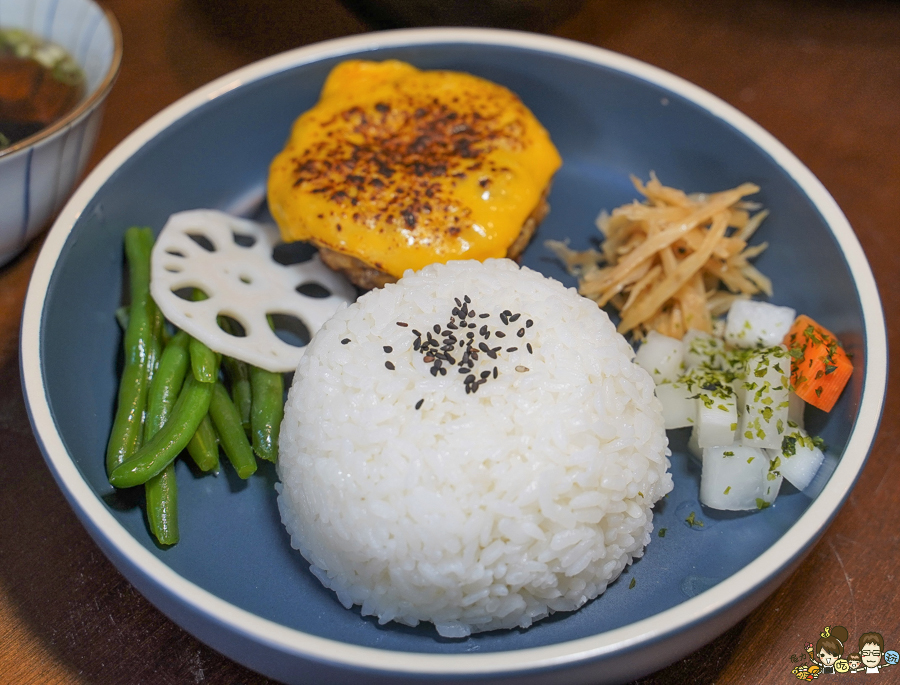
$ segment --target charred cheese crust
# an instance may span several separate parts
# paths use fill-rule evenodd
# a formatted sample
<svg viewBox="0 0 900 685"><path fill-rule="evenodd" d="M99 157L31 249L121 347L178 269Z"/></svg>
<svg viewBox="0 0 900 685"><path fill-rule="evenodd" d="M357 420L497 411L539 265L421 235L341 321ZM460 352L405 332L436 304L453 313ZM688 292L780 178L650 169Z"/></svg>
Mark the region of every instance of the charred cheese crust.
<svg viewBox="0 0 900 685"><path fill-rule="evenodd" d="M319 247L325 263L345 271L361 287L373 287L399 278L406 269L457 259L518 256L548 208L546 200L550 180L562 162L545 129L517 97L506 88L469 74L445 71L422 71L402 62L345 61L330 73L317 105L298 118L286 147L271 163L268 187L269 207L286 240L308 240Z"/></svg>

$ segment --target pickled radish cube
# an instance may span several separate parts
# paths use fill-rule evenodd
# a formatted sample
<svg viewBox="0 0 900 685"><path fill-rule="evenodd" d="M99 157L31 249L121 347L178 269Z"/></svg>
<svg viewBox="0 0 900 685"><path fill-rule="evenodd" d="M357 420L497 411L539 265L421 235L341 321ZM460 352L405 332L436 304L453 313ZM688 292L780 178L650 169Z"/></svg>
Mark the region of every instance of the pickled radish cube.
<svg viewBox="0 0 900 685"><path fill-rule="evenodd" d="M761 449L734 445L718 447L704 448L703 452L700 487L700 500L702 504L715 509L737 511L762 509L768 506L775 500L783 480L782 476L770 468L771 463L766 453Z"/></svg>
<svg viewBox="0 0 900 685"><path fill-rule="evenodd" d="M779 449L783 437L788 428L789 387L790 361L787 350L783 345L779 345L754 351L748 359L743 382L743 404L739 408L741 417L739 441L744 446L771 449Z"/></svg>
<svg viewBox="0 0 900 685"><path fill-rule="evenodd" d="M807 403L794 392L790 392L789 397L788 420L797 426L801 429L805 427L805 408Z"/></svg>
<svg viewBox="0 0 900 685"><path fill-rule="evenodd" d="M696 393L689 390L685 384L679 382L675 383L662 383L656 386L655 392L662 405L662 411L666 430L692 426L696 421L697 408Z"/></svg>
<svg viewBox="0 0 900 685"><path fill-rule="evenodd" d="M696 424L692 428L687 445L687 449L690 455L698 462L702 462L702 458L703 448L699 447L698 434L698 428Z"/></svg>
<svg viewBox="0 0 900 685"><path fill-rule="evenodd" d="M685 334L682 341L684 349L684 364L687 369L702 367L712 369L723 369L725 365L725 345L723 340L708 333L694 329L690 329Z"/></svg>
<svg viewBox="0 0 900 685"><path fill-rule="evenodd" d="M636 353L636 362L650 374L656 384L675 381L683 371L683 345L681 340L664 335L656 331L650 331Z"/></svg>
<svg viewBox="0 0 900 685"><path fill-rule="evenodd" d="M781 343L793 324L796 314L794 308L774 305L769 303L750 300L736 300L731 306L726 319L725 340L729 344L740 347L772 346Z"/></svg>
<svg viewBox="0 0 900 685"><path fill-rule="evenodd" d="M783 438L781 448L776 450L766 450L769 456L773 461L773 467L786 479L799 490L804 490L808 487L824 461L824 454L805 430L799 427L791 427L788 432Z"/></svg>
<svg viewBox="0 0 900 685"><path fill-rule="evenodd" d="M726 385L720 388L712 389L701 389L697 400L697 418L696 423L698 444L701 448L731 445L734 441L738 423L737 401L730 386Z"/></svg>

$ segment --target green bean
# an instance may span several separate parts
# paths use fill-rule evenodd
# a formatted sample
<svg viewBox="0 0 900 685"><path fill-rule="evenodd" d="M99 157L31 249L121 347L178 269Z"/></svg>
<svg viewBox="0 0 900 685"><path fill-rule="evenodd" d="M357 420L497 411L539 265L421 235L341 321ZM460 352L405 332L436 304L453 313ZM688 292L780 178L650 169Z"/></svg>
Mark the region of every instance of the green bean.
<svg viewBox="0 0 900 685"><path fill-rule="evenodd" d="M250 366L251 396L251 433L253 449L257 456L272 462L277 462L279 431L284 412L284 403L283 394L284 390L282 374Z"/></svg>
<svg viewBox="0 0 900 685"><path fill-rule="evenodd" d="M147 400L147 410L144 429L144 441L149 440L164 424L177 399L183 384L189 362L188 344L190 337L185 331L179 331L171 339L162 352L159 365L150 383Z"/></svg>
<svg viewBox="0 0 900 685"><path fill-rule="evenodd" d="M220 439L224 451L240 478L246 479L256 471L257 466L253 451L240 423L240 416L227 391L221 382L215 382L209 409L209 414Z"/></svg>
<svg viewBox="0 0 900 685"><path fill-rule="evenodd" d="M222 359L230 385L232 399L238 411L242 426L248 435L251 429L250 417L251 413L251 385L248 365L242 361L227 356Z"/></svg>
<svg viewBox="0 0 900 685"><path fill-rule="evenodd" d="M146 416L144 424L144 443L148 442L164 425L176 401L183 384L189 362L188 348L189 336L185 331L179 331L169 341L162 352L158 367L151 381L148 392ZM146 508L150 530L162 545L172 545L178 542L179 536L178 528L177 485L173 461L162 472L145 483Z"/></svg>
<svg viewBox="0 0 900 685"><path fill-rule="evenodd" d="M198 382L192 375L188 375L169 418L155 436L123 463L115 468L110 475L110 482L117 487L130 487L142 484L161 472L187 445L209 408L213 384Z"/></svg>
<svg viewBox="0 0 900 685"><path fill-rule="evenodd" d="M219 356L203 343L195 338L191 338L189 346L192 371L194 378L200 382L207 383L213 383L217 380L219 364Z"/></svg>
<svg viewBox="0 0 900 685"><path fill-rule="evenodd" d="M219 356L203 343L192 337L190 344L190 351L192 371L194 376L198 381L208 383L214 383L218 379L219 360ZM207 299L207 295L202 290L195 288L192 294L193 301L201 301Z"/></svg>
<svg viewBox="0 0 900 685"><path fill-rule="evenodd" d="M187 445L188 452L200 470L204 472L217 471L219 464L218 450L219 446L218 438L208 413L201 421L197 429Z"/></svg>
<svg viewBox="0 0 900 685"><path fill-rule="evenodd" d="M150 529L161 545L175 545L179 539L177 496L177 486L174 461L168 464L161 473L153 477L145 483L145 492L148 520Z"/></svg>
<svg viewBox="0 0 900 685"><path fill-rule="evenodd" d="M153 240L152 231L148 228L131 227L126 231L124 241L129 270L131 298L127 329L124 336L125 364L118 391L117 406L106 454L106 469L109 474L140 448L142 435L142 419L145 408L153 346L153 328L149 302L150 256Z"/></svg>

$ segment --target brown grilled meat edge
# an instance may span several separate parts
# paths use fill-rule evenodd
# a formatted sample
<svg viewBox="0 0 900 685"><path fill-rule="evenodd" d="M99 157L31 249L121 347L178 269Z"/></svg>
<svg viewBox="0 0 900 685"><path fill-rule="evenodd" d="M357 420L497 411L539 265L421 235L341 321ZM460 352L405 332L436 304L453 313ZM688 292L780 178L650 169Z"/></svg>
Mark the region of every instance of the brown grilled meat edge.
<svg viewBox="0 0 900 685"><path fill-rule="evenodd" d="M397 278L374 267L356 258L319 245L319 251L322 261L330 268L343 274L353 283L359 287L367 290L381 287L388 283L397 282ZM549 194L550 184L548 184L535 208L525 221L519 234L507 251L506 257L514 260L518 260L533 236L538 226L548 213L550 208L547 198Z"/></svg>

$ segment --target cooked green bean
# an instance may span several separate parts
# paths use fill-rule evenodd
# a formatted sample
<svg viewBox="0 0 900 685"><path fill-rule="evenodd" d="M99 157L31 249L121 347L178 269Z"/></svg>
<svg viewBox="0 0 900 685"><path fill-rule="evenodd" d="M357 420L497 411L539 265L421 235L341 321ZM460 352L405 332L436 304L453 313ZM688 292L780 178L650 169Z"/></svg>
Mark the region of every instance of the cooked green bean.
<svg viewBox="0 0 900 685"><path fill-rule="evenodd" d="M150 383L147 399L147 409L144 430L144 441L149 440L164 424L180 393L189 363L188 345L190 337L185 331L179 331L170 340L163 350L158 367Z"/></svg>
<svg viewBox="0 0 900 685"><path fill-rule="evenodd" d="M219 464L218 448L219 444L217 435L208 413L201 421L195 433L187 445L188 452L200 470L204 472L217 471Z"/></svg>
<svg viewBox="0 0 900 685"><path fill-rule="evenodd" d="M174 461L168 464L161 473L153 477L145 483L145 490L147 514L150 529L161 545L175 545L179 539L177 496L177 486Z"/></svg>
<svg viewBox="0 0 900 685"><path fill-rule="evenodd" d="M189 362L188 346L189 336L185 331L179 331L169 341L162 351L158 367L152 378L148 392L146 415L144 425L144 443L148 442L165 423L176 401L183 384ZM146 482L145 487L146 508L150 530L162 545L172 545L178 542L179 536L178 528L177 485L173 461L163 471Z"/></svg>
<svg viewBox="0 0 900 685"><path fill-rule="evenodd" d="M251 429L250 417L251 413L251 386L248 365L244 362L227 356L222 359L231 388L231 397L240 416L242 426L248 435Z"/></svg>
<svg viewBox="0 0 900 685"><path fill-rule="evenodd" d="M209 409L209 415L218 434L225 453L240 478L246 479L256 471L257 467L256 460L246 435L242 428L238 412L222 382L215 382Z"/></svg>
<svg viewBox="0 0 900 685"><path fill-rule="evenodd" d="M219 356L203 343L195 338L191 338L189 345L192 371L195 379L204 383L213 383L217 380L219 365Z"/></svg>
<svg viewBox="0 0 900 685"><path fill-rule="evenodd" d="M110 475L110 482L117 487L130 487L142 484L162 471L187 445L209 408L213 384L197 381L192 375L188 375L170 416L163 427L145 444L129 458L114 469Z"/></svg>
<svg viewBox="0 0 900 685"><path fill-rule="evenodd" d="M283 397L284 387L282 374L250 366L251 396L251 433L253 449L257 456L272 462L277 462L279 431L284 412L284 401Z"/></svg>
<svg viewBox="0 0 900 685"><path fill-rule="evenodd" d="M106 473L110 474L140 447L142 436L142 421L145 408L153 346L153 320L151 315L149 287L150 273L150 257L153 241L152 229L132 227L125 232L125 250L128 263L131 298L127 328L124 336L125 364L118 391L117 406L106 454Z"/></svg>
<svg viewBox="0 0 900 685"><path fill-rule="evenodd" d="M193 375L198 381L208 383L213 383L217 380L220 360L220 357L207 346L195 338L192 338L190 342L190 350L191 364ZM207 299L207 295L202 290L195 288L192 294L193 301L201 301Z"/></svg>

